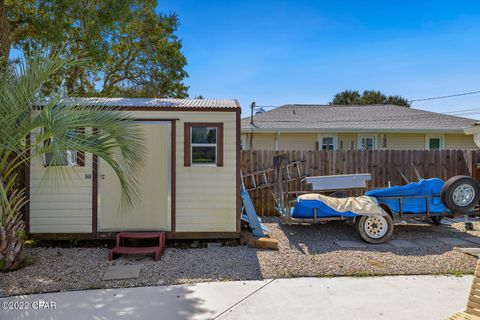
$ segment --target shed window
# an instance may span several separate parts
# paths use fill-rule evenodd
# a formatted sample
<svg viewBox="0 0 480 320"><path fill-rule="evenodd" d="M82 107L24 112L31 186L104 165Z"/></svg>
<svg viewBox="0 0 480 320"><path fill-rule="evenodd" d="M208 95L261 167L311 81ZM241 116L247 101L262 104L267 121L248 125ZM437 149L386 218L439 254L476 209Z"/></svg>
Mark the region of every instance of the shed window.
<svg viewBox="0 0 480 320"><path fill-rule="evenodd" d="M216 164L217 152L217 127L191 127L191 164Z"/></svg>
<svg viewBox="0 0 480 320"><path fill-rule="evenodd" d="M200 165L210 165L223 166L223 123L185 123L185 166Z"/></svg>
<svg viewBox="0 0 480 320"><path fill-rule="evenodd" d="M84 152L73 150L67 150L62 154L56 157L51 152L43 154L43 158L44 166L63 166L67 167L84 166L85 164L85 156ZM85 129L78 129L74 130L71 130L66 133L67 138L78 138L77 136L83 133ZM45 145L47 145L55 142L53 138L45 142Z"/></svg>

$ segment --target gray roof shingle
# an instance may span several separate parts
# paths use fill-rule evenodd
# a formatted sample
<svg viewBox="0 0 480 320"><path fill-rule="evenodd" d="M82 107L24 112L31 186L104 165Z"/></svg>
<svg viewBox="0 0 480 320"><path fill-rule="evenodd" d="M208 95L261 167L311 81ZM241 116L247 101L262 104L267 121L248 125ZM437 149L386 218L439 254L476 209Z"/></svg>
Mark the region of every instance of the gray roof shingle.
<svg viewBox="0 0 480 320"><path fill-rule="evenodd" d="M382 131L412 131L427 132L431 131L460 132L465 128L473 125L479 120L459 117L422 110L391 105L308 105L293 104L282 106L266 112L254 115L254 125L250 125L250 117L242 118L242 131L260 131L281 130L288 131L302 130L331 131L371 131L375 130Z"/></svg>

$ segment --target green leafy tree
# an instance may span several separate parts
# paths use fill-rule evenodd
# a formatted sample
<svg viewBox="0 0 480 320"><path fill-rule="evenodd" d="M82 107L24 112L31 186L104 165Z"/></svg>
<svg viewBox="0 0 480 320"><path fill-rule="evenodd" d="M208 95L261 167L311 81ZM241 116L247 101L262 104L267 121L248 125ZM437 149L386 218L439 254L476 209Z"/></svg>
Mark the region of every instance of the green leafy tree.
<svg viewBox="0 0 480 320"><path fill-rule="evenodd" d="M77 99L75 105L67 103L70 100L62 100L51 94L49 99L45 101L42 108L36 108L40 91L44 84L54 75L65 67L82 67L77 61L73 62L66 59L64 54L53 53L27 57L19 63L18 68L12 69L11 73L2 72L0 76L0 150L0 271L12 270L18 267L22 259L24 224L21 211L27 201L24 187L18 184L18 173L32 158L47 154L51 155L50 164L64 164L69 151L73 150L97 155L112 167L119 179L122 191L121 196L123 206L131 206L139 199L137 178L143 164L145 153L143 145L143 135L137 124L124 112L82 106L81 98ZM61 181L68 173L63 166L47 166L45 179L54 179L53 182Z"/></svg>
<svg viewBox="0 0 480 320"><path fill-rule="evenodd" d="M361 104L361 96L358 91L348 90L346 90L336 94L330 104L339 105L348 105Z"/></svg>
<svg viewBox="0 0 480 320"><path fill-rule="evenodd" d="M73 96L173 97L183 98L187 96L188 87L182 82L188 75L184 69L186 65L186 59L181 50L183 45L176 35L178 24L178 17L174 14L165 15L156 13L157 0L0 0L0 61L7 61L12 48L17 48L28 55L39 47L56 46L66 47L64 59L73 56L89 58L85 66L69 65L53 75L44 88L47 91L52 88L63 86L67 94Z"/></svg>
<svg viewBox="0 0 480 320"><path fill-rule="evenodd" d="M361 94L357 91L350 90L346 90L336 94L330 104L335 105L358 105L381 104L388 104L409 107L411 106L409 101L402 97L397 95L393 95L387 96L379 91L371 90L366 90Z"/></svg>

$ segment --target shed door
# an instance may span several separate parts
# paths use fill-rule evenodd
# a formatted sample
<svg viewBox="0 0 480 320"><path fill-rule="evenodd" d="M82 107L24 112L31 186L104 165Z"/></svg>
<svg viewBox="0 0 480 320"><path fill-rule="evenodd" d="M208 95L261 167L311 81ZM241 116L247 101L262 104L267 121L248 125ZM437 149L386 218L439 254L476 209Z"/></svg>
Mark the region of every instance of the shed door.
<svg viewBox="0 0 480 320"><path fill-rule="evenodd" d="M103 161L99 161L98 193L98 231L145 230L159 230L170 231L171 225L171 123L167 121L149 121L142 122L145 138L145 145L147 154L142 173L139 178L139 189L141 198L132 209L126 211L119 211L120 199L120 187L118 178L111 167Z"/></svg>

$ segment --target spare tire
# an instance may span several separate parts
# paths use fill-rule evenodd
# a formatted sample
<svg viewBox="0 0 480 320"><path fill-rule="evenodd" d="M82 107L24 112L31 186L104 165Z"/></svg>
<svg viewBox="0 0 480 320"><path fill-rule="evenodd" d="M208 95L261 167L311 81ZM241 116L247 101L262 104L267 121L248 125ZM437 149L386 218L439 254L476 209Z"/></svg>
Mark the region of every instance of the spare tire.
<svg viewBox="0 0 480 320"><path fill-rule="evenodd" d="M455 213L466 213L476 205L480 199L480 187L478 182L470 176L454 176L445 182L445 183L441 190L441 200L448 209Z"/></svg>

